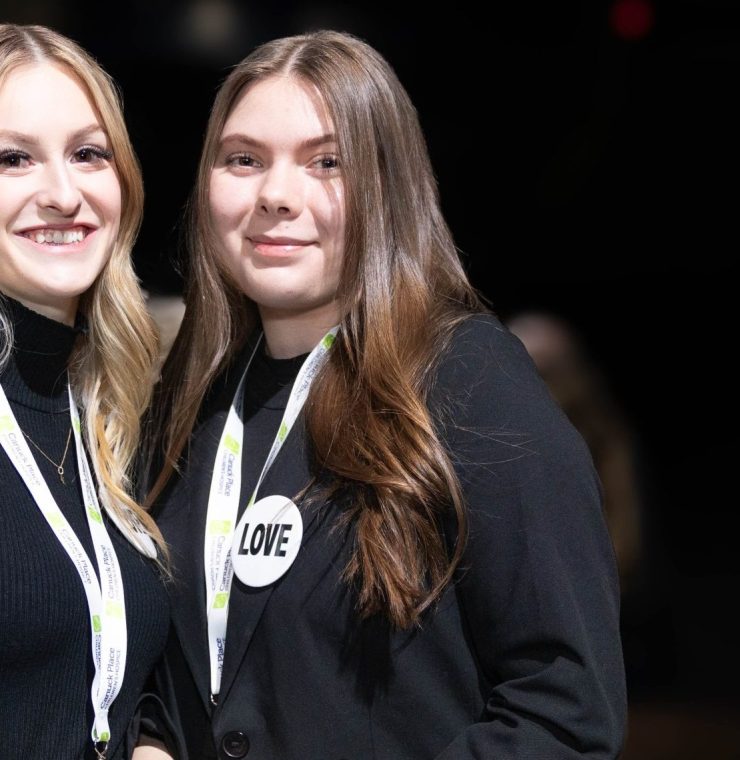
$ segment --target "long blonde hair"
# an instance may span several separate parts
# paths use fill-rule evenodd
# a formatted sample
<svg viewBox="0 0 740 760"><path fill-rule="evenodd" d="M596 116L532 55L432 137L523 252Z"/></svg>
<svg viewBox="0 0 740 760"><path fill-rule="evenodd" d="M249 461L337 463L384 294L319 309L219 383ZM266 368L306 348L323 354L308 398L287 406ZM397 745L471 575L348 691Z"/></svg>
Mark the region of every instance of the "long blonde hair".
<svg viewBox="0 0 740 760"><path fill-rule="evenodd" d="M0 86L9 72L23 65L53 63L74 76L86 92L110 141L123 199L119 232L108 262L89 290L81 297L79 308L87 319L88 333L78 338L69 364L71 388L80 405L85 440L100 488L100 498L105 509L115 517L136 547L133 515L159 546L161 558L167 557L165 543L153 520L132 496L131 469L138 450L141 417L150 402L156 352L156 335L131 263L131 251L140 225L143 208L143 185L139 165L125 127L120 99L115 84L90 55L69 39L45 27L0 24ZM0 307L0 367L6 362L13 345L12 324Z"/></svg>
<svg viewBox="0 0 740 760"><path fill-rule="evenodd" d="M426 402L438 360L460 320L484 309L465 274L440 208L436 184L416 111L390 66L372 47L350 35L329 30L272 41L258 48L233 70L221 88L213 106L191 206L190 261L184 322L163 372L159 433L166 464L153 488L152 499L162 490L186 447L202 399L219 371L232 359L258 321L256 305L241 293L223 269L210 220L208 193L210 175L226 119L248 87L273 75L289 75L314 87L324 99L337 135L346 203L345 248L339 290L341 328L329 358L312 388L305 409L306 426L315 458L315 473L330 473L324 496L351 495L343 519L356 525L356 547L344 576L358 591L358 609L363 618L380 612L399 628L415 624L450 581L461 556L466 536L466 514L457 477L437 432ZM441 528L445 513L452 508L457 522L457 537L448 554Z"/></svg>

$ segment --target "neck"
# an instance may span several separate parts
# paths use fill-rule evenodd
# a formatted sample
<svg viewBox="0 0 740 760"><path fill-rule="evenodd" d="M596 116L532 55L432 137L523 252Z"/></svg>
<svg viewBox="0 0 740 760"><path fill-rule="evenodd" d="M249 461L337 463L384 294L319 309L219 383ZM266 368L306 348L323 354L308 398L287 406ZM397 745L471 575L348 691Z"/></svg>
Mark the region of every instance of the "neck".
<svg viewBox="0 0 740 760"><path fill-rule="evenodd" d="M0 380L8 398L30 408L43 411L54 412L67 409L69 405L66 389L68 377L67 368L79 336L75 329L41 314L10 297L0 298L0 307L4 320L10 322L13 339L12 353L0 370Z"/></svg>
<svg viewBox="0 0 740 760"><path fill-rule="evenodd" d="M68 326L74 326L78 302L79 298L65 298L47 302L40 299L29 298L22 294L18 294L4 287L3 291L7 295L15 299L24 306L34 312L55 321Z"/></svg>
<svg viewBox="0 0 740 760"><path fill-rule="evenodd" d="M331 328L339 322L337 304L333 302L307 313L297 314L293 312L277 310L260 307L260 315L265 337L265 343L268 355L276 359L288 359L310 352Z"/></svg>

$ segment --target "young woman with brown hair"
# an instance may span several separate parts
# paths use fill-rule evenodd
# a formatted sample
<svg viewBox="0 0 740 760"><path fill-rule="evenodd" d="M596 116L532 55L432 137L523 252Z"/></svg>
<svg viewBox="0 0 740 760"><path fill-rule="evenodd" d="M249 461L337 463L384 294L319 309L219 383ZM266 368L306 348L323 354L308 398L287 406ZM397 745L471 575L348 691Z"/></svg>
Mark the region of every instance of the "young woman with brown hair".
<svg viewBox="0 0 740 760"><path fill-rule="evenodd" d="M192 204L191 256L184 321L164 370L155 440L165 462L152 481L157 520L172 550L174 629L159 684L179 718L189 757L310 758L615 758L621 746L625 706L614 560L601 512L598 483L583 443L550 398L522 347L482 305L467 280L439 206L436 186L416 112L388 63L371 47L346 33L318 32L263 44L233 70L219 92L210 119Z"/></svg>

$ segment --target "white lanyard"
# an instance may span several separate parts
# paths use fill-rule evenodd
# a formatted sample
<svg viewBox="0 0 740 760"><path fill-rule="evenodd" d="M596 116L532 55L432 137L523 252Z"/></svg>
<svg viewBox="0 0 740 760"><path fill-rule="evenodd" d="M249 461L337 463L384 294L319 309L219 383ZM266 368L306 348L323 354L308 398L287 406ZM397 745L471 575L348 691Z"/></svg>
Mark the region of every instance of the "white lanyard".
<svg viewBox="0 0 740 760"><path fill-rule="evenodd" d="M96 576L86 552L52 495L16 420L4 391L0 385L0 443L26 485L52 530L74 564L83 585L89 609L92 651L95 670L91 691L94 719L91 735L100 757L105 757L105 748L110 739L108 712L119 691L124 677L127 649L127 635L123 584L119 565L113 545L105 527L80 433L80 421L76 405L70 388L68 388L71 421L75 439L77 460L85 511L94 547L100 580Z"/></svg>
<svg viewBox="0 0 740 760"><path fill-rule="evenodd" d="M204 563L212 698L220 692L228 617L228 606L233 574L231 548L238 512L241 482L241 457L244 429L241 419L245 378L262 337L256 344L241 378L220 439L213 471L208 505L204 549ZM334 326L313 350L302 365L294 384L279 428L247 506L252 505L264 477L279 452L304 404L313 379L325 360L339 328Z"/></svg>

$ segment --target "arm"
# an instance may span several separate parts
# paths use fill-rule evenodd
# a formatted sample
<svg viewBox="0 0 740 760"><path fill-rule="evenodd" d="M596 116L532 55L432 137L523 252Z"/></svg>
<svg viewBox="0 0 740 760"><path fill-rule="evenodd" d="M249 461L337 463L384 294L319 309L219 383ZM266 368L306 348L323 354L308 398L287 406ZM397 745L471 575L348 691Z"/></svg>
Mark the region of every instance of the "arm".
<svg viewBox="0 0 740 760"><path fill-rule="evenodd" d="M549 397L519 342L487 320L475 320L455 343L452 358L442 365L438 389L451 412L444 424L444 434L464 491L470 522L469 540L456 589L486 691L486 704L481 719L456 739L437 760L492 757L502 760L538 757L561 760L617 758L621 748L625 709L625 689L619 635L619 594L613 553L602 515L599 486L585 445Z"/></svg>
<svg viewBox="0 0 740 760"><path fill-rule="evenodd" d="M173 719L173 704L168 707L161 697L161 675L165 668L164 661L160 660L150 678L147 685L147 689L141 696L135 713L129 726L127 739L128 755L132 760L173 760L186 758L187 754L180 736L179 723Z"/></svg>
<svg viewBox="0 0 740 760"><path fill-rule="evenodd" d="M163 743L155 739L144 736L142 736L137 747L135 748L132 756L132 760L174 760L172 755L168 751Z"/></svg>

